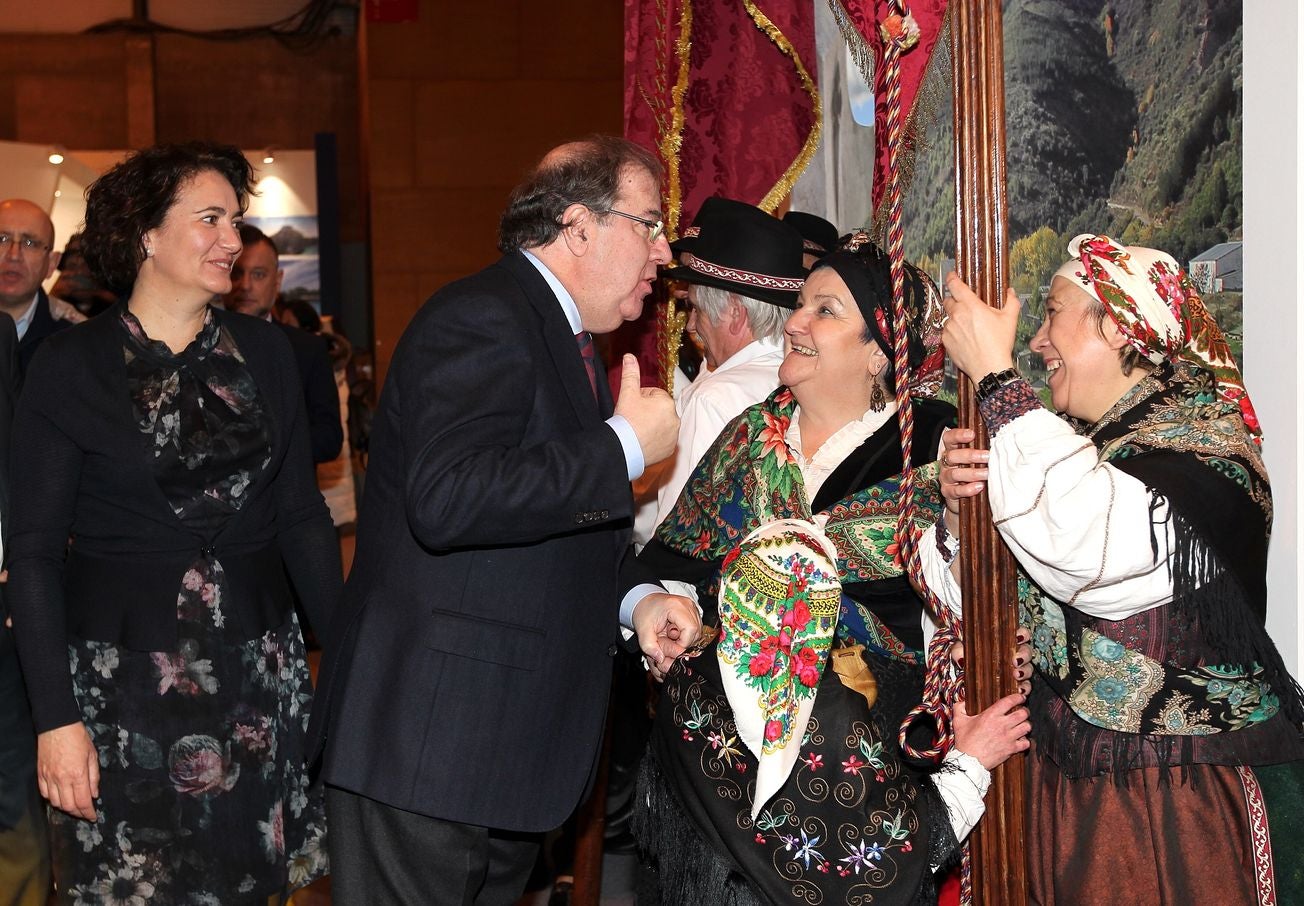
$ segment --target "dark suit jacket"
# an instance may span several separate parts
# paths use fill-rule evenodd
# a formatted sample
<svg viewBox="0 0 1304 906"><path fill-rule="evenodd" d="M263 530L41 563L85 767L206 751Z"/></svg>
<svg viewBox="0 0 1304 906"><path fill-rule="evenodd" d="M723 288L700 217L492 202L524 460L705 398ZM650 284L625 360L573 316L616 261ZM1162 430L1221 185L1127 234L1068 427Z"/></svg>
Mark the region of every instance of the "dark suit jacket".
<svg viewBox="0 0 1304 906"><path fill-rule="evenodd" d="M325 339L290 325L274 322L283 331L290 342L301 379L307 411L313 462L330 462L338 456L343 443L343 430L341 421L339 397L328 349Z"/></svg>
<svg viewBox="0 0 1304 906"><path fill-rule="evenodd" d="M448 820L520 831L539 831L560 825L577 804L597 762L618 627L617 569L628 539L633 504L621 445L602 417L610 412L609 394L600 380L601 405L596 404L573 336L557 299L531 263L515 252L479 273L439 290L419 311L396 348L377 413L354 564L322 667L313 719L314 753L324 743L326 781L398 808Z"/></svg>
<svg viewBox="0 0 1304 906"><path fill-rule="evenodd" d="M49 336L72 326L70 322L57 320L51 315L49 299L44 289L38 289L38 298L32 318L18 346L18 365L20 373L25 373L39 345Z"/></svg>
<svg viewBox="0 0 1304 906"><path fill-rule="evenodd" d="M269 466L250 489L244 506L215 532L202 533L179 522L152 473L147 447L136 424L127 385L118 307L45 342L26 377L13 432L24 440L12 449L13 511L10 551L10 601L38 732L81 720L68 671L67 636L119 643L132 650L174 650L177 642L175 601L183 574L197 556L206 553L222 562L230 594L222 600L228 619L250 639L283 623L293 605L285 570L317 626L327 627L341 586L338 543L311 466L303 402L290 350L280 330L248 316L214 310L244 358L273 424Z"/></svg>
<svg viewBox="0 0 1304 906"><path fill-rule="evenodd" d="M24 813L30 790L35 782L35 746L33 725L11 630L2 627L8 612L5 597L7 587L0 584L0 831L13 828ZM8 463L11 426L19 380L18 340L13 320L8 315L0 314L0 536L4 537L7 556L10 516L8 486Z"/></svg>

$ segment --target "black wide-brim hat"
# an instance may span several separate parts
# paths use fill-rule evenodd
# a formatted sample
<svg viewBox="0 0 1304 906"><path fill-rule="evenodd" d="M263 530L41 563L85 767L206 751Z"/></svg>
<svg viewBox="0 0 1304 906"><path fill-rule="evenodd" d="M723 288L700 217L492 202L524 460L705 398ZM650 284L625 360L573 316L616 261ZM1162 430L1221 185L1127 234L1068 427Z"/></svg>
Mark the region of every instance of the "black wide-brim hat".
<svg viewBox="0 0 1304 906"><path fill-rule="evenodd" d="M787 308L795 308L807 271L803 264L803 244L801 235L795 228L751 205L727 199L711 198L704 203L694 223L695 235L687 235L672 245L681 265L666 270L662 276L698 285L712 286Z"/></svg>
<svg viewBox="0 0 1304 906"><path fill-rule="evenodd" d="M837 228L829 221L814 214L800 211L789 211L783 218L784 222L791 224L802 236L806 253L821 257L835 250L838 246L839 236Z"/></svg>
<svg viewBox="0 0 1304 906"><path fill-rule="evenodd" d="M704 200L695 217L691 226L687 227L677 239L669 244L671 249L677 258L682 252L693 252L703 225L709 223L714 217L727 217L730 211L736 213L741 209L755 207L744 202L717 196L711 196Z"/></svg>

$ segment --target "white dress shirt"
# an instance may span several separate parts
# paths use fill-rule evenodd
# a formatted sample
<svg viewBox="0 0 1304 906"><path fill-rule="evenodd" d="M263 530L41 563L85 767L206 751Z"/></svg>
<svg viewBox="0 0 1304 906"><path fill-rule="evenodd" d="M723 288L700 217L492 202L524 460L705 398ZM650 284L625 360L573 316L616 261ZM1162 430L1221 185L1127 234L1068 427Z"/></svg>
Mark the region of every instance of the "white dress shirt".
<svg viewBox="0 0 1304 906"><path fill-rule="evenodd" d="M778 387L778 370L784 357L781 341L766 339L752 341L711 372L703 372L676 398L676 408L681 420L676 450L671 459L663 467L662 478L656 493L655 505L645 504L636 515L634 534L635 542L641 546L649 541L656 528L670 513L694 469L725 426L743 411L767 398Z"/></svg>
<svg viewBox="0 0 1304 906"><path fill-rule="evenodd" d="M605 421L618 438L625 456L629 480L633 481L643 474L645 467L645 458L632 426L622 415L613 415ZM540 259L527 250L522 250L522 254L536 268L552 290L571 328L573 334L578 334L584 330L578 308L568 290ZM598 374L597 380L606 380L606 374Z"/></svg>

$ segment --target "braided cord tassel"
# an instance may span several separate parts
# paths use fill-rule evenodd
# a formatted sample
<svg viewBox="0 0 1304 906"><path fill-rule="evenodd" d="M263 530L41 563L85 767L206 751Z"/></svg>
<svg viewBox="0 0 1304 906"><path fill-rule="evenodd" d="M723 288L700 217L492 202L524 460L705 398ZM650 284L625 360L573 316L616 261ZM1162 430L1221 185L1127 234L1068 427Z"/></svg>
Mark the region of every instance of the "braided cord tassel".
<svg viewBox="0 0 1304 906"><path fill-rule="evenodd" d="M957 670L951 670L950 651L962 638L960 622L924 583L918 543L923 532L914 528L915 498L915 476L911 467L913 446L913 417L908 342L908 319L904 296L904 244L899 154L902 127L900 58L918 36L910 34L913 22L902 0L891 0L892 13L883 25L888 136L888 250L893 298L893 343L897 413L903 464L900 492L901 505L895 533L899 560L939 628L928 647L926 680L921 703L906 716L898 735L902 750L912 757L940 761L955 743L952 715L962 678ZM918 719L928 717L934 725L933 745L918 751L907 742L908 730ZM968 842L962 848L961 877L961 902L967 906L972 900L972 869Z"/></svg>

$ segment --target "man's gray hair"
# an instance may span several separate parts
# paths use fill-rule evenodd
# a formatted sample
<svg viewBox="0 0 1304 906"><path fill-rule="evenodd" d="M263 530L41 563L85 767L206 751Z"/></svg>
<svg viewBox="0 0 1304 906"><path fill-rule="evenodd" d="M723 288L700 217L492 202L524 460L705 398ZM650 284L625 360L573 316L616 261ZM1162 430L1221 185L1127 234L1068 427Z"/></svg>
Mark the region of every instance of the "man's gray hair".
<svg viewBox="0 0 1304 906"><path fill-rule="evenodd" d="M595 135L553 149L512 192L499 224L499 249L505 253L519 249L543 246L553 241L568 224L562 220L570 204L579 203L590 209L598 220L605 219L619 192L620 181L627 168L643 169L659 184L664 171L657 157L649 150L624 138L606 135Z"/></svg>
<svg viewBox="0 0 1304 906"><path fill-rule="evenodd" d="M696 307L700 314L708 318L712 324L718 324L727 307L730 297L736 298L744 308L754 339L770 339L779 343L783 336L783 327L789 312L779 306L745 296L739 293L712 286L696 285Z"/></svg>

